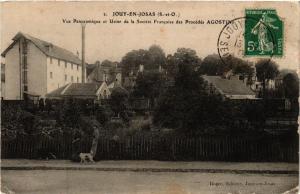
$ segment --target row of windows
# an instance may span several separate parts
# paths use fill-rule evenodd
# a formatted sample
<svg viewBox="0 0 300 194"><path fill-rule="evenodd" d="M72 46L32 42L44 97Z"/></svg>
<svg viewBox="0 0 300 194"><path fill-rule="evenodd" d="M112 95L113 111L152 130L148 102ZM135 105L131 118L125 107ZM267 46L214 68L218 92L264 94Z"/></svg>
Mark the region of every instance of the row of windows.
<svg viewBox="0 0 300 194"><path fill-rule="evenodd" d="M71 63L71 68L72 70L74 65L75 65L77 70L79 70L79 66L80 65ZM66 69L67 67L67 61L63 61L65 66ZM50 64L54 63L53 62L52 59L54 58L50 57ZM60 66L61 60L58 59L58 66Z"/></svg>
<svg viewBox="0 0 300 194"><path fill-rule="evenodd" d="M50 72L50 78L53 79L53 72ZM65 81L69 80L68 79L68 77L65 73ZM75 77L71 76L71 82L74 82L74 78ZM79 77L77 77L77 84L79 81Z"/></svg>

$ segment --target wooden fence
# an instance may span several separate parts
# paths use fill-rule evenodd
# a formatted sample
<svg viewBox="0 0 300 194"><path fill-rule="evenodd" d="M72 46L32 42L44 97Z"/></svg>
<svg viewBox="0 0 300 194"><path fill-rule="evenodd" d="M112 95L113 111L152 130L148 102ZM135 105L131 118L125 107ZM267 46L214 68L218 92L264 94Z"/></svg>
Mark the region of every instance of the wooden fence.
<svg viewBox="0 0 300 194"><path fill-rule="evenodd" d="M106 136L100 137L96 156L96 160L161 160L184 161L190 161L195 160L204 161L208 160L213 161L267 161L298 162L298 138L287 139L283 139L279 137L270 137L252 138L241 136L206 136L194 138L173 137L159 137L139 135L134 136L127 137L117 142ZM64 137L57 140L41 139L37 140L31 139L19 138L12 141L2 141L1 146L1 154L2 158L43 158L50 153L54 155L58 159L70 159L74 153L83 152L88 152L91 146L91 141L80 141L77 143L72 143L72 139L68 137Z"/></svg>

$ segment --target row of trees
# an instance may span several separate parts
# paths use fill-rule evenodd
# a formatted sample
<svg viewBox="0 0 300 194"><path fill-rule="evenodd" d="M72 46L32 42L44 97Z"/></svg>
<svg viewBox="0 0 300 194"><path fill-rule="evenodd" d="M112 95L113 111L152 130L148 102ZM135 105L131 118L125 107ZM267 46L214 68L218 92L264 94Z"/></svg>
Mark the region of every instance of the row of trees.
<svg viewBox="0 0 300 194"><path fill-rule="evenodd" d="M263 92L262 90L263 97L265 95L268 82L278 76L279 72L278 66L273 60L260 60L254 64L253 63L233 56L229 57L222 61L218 55L214 54L206 56L203 60L198 56L195 50L187 48L180 48L172 55L170 54L166 56L165 52L158 45L153 45L147 50L142 49L130 51L122 59L120 63L123 73L123 77L125 77L132 71L137 71L140 64L144 64L144 73L137 76L136 87L133 93L134 96L143 96L153 100L153 98L159 95L161 88L167 79L174 79L178 72L180 64L188 66L199 75L221 76L230 71L234 74L240 75L247 80L247 84L252 85L254 76L262 83ZM293 87L284 93L291 97L292 92L297 98L297 87ZM160 65L165 71L163 76L157 71L151 71L159 68ZM285 88L291 85L296 85L295 80L294 83L285 84Z"/></svg>
<svg viewBox="0 0 300 194"><path fill-rule="evenodd" d="M208 94L205 88L206 86L200 75L221 76L230 71L234 74L242 75L246 80L248 77L248 84L252 84L254 75L258 80L262 82L263 94L265 94L266 86L269 81L275 79L279 73L278 65L273 60L260 60L254 64L251 62L235 57L230 57L222 61L217 54L209 55L202 60L197 54L195 50L184 48L180 48L172 55L165 56L164 51L158 46L154 45L148 50L140 50L132 51L125 55L121 62L124 72L129 72L138 68L139 64L144 64L145 70L143 74L139 74L136 81L136 85L131 95L149 98L152 101L159 99L154 114L154 123L162 127L177 128L181 130L198 129L213 126L226 126L223 124L228 124L232 123L234 117L238 116L248 118L248 121L255 123L263 122L263 107L259 105L255 106L249 105L245 105L242 107L233 106L228 101L223 101L221 96ZM297 97L299 92L298 87L298 82L288 77L283 79L284 90L289 97ZM158 68L160 64L166 72L163 74L153 71L146 71ZM173 87L164 87L171 77L174 82Z"/></svg>

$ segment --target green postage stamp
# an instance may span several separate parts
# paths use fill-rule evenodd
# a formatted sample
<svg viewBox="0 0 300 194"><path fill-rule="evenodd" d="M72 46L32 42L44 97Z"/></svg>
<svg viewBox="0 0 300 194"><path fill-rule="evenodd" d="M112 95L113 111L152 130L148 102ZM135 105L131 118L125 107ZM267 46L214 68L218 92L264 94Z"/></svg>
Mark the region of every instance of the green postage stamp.
<svg viewBox="0 0 300 194"><path fill-rule="evenodd" d="M283 55L283 23L278 16L276 10L272 9L246 9L245 12L246 17L245 22L245 32L244 36L245 44L245 56L279 56L279 57Z"/></svg>

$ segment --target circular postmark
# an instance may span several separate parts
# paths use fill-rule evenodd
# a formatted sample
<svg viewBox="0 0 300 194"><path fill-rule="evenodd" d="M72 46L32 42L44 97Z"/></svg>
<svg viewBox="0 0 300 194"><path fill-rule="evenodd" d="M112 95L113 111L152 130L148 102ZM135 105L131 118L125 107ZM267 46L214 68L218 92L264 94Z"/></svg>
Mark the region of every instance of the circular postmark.
<svg viewBox="0 0 300 194"><path fill-rule="evenodd" d="M268 36L272 45L276 46L274 40L275 40L274 35L267 25L260 21L254 18L248 17L240 17L232 20L225 25L222 29L219 35L217 44L218 54L222 62L226 65L230 65L230 59L233 57L243 59L250 56L245 55L245 49L252 50L259 50L260 48L259 42L247 42L245 45L245 37L258 32L253 31L245 28L245 24L246 20L251 20L263 26L261 28L265 28L268 34ZM270 61L273 56L273 50L266 55L260 56L253 56L261 59L266 59Z"/></svg>

